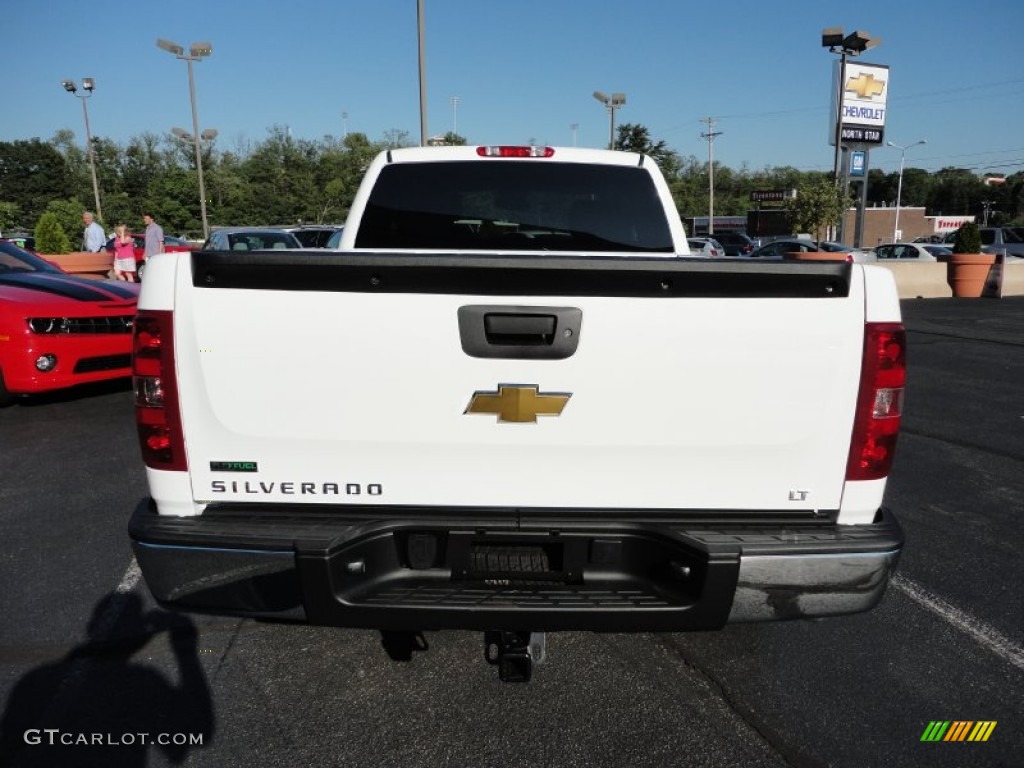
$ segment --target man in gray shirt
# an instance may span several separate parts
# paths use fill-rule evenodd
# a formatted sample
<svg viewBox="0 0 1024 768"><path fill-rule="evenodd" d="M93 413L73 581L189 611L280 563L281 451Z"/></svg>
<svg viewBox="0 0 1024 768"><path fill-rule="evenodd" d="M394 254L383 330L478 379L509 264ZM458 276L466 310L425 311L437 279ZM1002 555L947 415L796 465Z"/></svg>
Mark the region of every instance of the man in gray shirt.
<svg viewBox="0 0 1024 768"><path fill-rule="evenodd" d="M150 213L143 213L143 219L146 226L145 235L144 258L147 262L151 256L164 252L164 233L162 228L155 221Z"/></svg>

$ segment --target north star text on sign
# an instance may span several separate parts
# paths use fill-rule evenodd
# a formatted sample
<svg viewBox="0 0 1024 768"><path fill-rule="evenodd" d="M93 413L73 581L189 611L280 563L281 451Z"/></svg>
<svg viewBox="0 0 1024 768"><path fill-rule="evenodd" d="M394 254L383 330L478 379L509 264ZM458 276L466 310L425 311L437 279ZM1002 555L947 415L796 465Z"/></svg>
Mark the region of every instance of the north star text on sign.
<svg viewBox="0 0 1024 768"><path fill-rule="evenodd" d="M843 115L844 118L867 120L876 120L880 121L884 120L885 108L878 108L848 105L844 106Z"/></svg>

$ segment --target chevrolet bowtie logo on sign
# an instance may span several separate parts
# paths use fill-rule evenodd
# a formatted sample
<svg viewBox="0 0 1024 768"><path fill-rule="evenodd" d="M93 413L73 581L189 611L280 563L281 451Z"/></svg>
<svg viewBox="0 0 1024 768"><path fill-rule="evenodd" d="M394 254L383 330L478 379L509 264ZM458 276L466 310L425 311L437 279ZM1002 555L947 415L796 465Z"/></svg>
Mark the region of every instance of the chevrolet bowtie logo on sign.
<svg viewBox="0 0 1024 768"><path fill-rule="evenodd" d="M540 393L538 385L516 385L500 384L496 392L475 392L463 414L479 414L496 415L498 423L536 423L538 415L559 416L572 395L568 393Z"/></svg>
<svg viewBox="0 0 1024 768"><path fill-rule="evenodd" d="M885 81L875 79L874 75L861 73L854 77L848 78L845 86L845 90L855 93L862 99L870 99L876 96L881 96L884 90L885 85Z"/></svg>
<svg viewBox="0 0 1024 768"><path fill-rule="evenodd" d="M926 742L977 742L988 741L997 723L996 721L930 721L919 741Z"/></svg>

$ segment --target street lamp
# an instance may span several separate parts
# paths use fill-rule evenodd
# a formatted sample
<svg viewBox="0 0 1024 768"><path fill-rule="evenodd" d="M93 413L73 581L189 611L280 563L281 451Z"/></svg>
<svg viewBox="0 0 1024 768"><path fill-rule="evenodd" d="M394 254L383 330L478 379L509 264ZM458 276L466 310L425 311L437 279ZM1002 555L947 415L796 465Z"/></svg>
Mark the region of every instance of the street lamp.
<svg viewBox="0 0 1024 768"><path fill-rule="evenodd" d="M919 145L927 144L926 139L921 139L909 145L903 146L897 144L891 141L887 141L887 146L893 147L901 150L901 159L898 180L898 187L894 228L893 235L893 242L898 242L899 221L901 202L901 194L906 150L910 148Z"/></svg>
<svg viewBox="0 0 1024 768"><path fill-rule="evenodd" d="M175 127L170 130L172 134L181 139L191 142L193 141L193 135L183 129ZM207 129L202 131L199 138L203 141L213 141L220 133L215 129Z"/></svg>
<svg viewBox="0 0 1024 768"><path fill-rule="evenodd" d="M831 27L823 30L821 41L822 46L829 49L830 53L840 53L840 69L837 83L836 114L836 121L834 137L834 156L833 177L837 187L841 185L840 166L841 132L846 75L846 60L848 56L857 56L867 50L876 46L881 42L881 38L871 38L867 32L855 31L845 36L842 27ZM843 236L842 230L843 222L841 217L836 239L842 240Z"/></svg>
<svg viewBox="0 0 1024 768"><path fill-rule="evenodd" d="M181 45L160 38L156 42L158 47L187 62L191 105L193 122L193 132L191 138L193 139L199 185L201 215L205 240L209 238L209 230L206 207L206 198L200 145L199 144L200 137L195 95L193 69L193 62L202 60L205 56L212 54L212 43L207 42L193 43L187 55Z"/></svg>
<svg viewBox="0 0 1024 768"><path fill-rule="evenodd" d="M615 111L626 103L626 95L623 93L614 93L609 96L599 91L594 91L593 97L604 104L610 115L610 128L609 149L614 149Z"/></svg>
<svg viewBox="0 0 1024 768"><path fill-rule="evenodd" d="M62 80L62 85L66 91L80 98L82 102L86 134L87 155L89 159L97 218L102 221L102 215L96 169L94 149L92 144L90 126L87 105L87 100L95 89L95 82L93 78L82 78L81 85L83 93L79 95L77 84L72 80Z"/></svg>

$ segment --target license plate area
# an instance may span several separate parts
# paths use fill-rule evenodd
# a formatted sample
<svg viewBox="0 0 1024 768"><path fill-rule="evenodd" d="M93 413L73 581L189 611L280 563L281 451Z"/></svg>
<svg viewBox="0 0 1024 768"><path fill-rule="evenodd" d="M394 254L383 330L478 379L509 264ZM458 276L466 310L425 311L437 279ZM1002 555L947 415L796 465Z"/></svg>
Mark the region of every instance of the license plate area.
<svg viewBox="0 0 1024 768"><path fill-rule="evenodd" d="M463 531L406 531L395 537L398 561L408 574L445 575L452 582L509 586L607 584L634 582L655 583L658 588L679 596L695 597L700 592L707 565L706 557L690 549L667 544L652 537L629 535L612 535L547 532Z"/></svg>
<svg viewBox="0 0 1024 768"><path fill-rule="evenodd" d="M460 577L468 580L499 581L506 583L526 582L571 583L578 578L578 572L566 572L563 567L565 548L561 542L551 542L540 544L507 544L484 542L471 542L468 553L468 560L461 562Z"/></svg>

